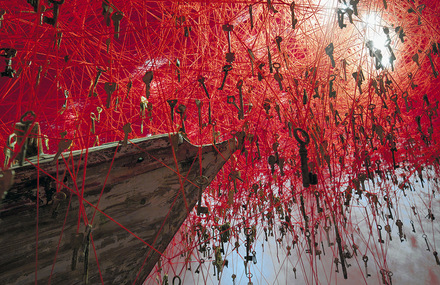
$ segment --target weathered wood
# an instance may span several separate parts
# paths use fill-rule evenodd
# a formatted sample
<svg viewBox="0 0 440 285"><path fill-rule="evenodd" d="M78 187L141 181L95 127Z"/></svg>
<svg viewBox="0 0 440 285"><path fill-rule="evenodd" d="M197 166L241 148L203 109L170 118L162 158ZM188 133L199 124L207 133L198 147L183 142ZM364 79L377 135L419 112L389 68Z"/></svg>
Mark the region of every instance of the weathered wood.
<svg viewBox="0 0 440 285"><path fill-rule="evenodd" d="M82 206L92 227L88 261L88 284L101 284L96 258L105 284L131 284L136 279L139 284L146 278L196 202L199 188L194 181L200 174L199 154L200 148L190 144L179 135L161 135L134 140L123 148L118 142L89 149L88 153L79 151L63 154L66 163L61 156L57 162L52 162L53 156L40 156L38 172L35 166L38 162L35 157L21 167L14 167L15 174L12 187L7 192L0 207L0 279L3 284L35 284L36 249L38 245L38 284L48 284L53 265L51 284L81 284L85 284L84 247L81 241L75 271L71 269L75 244L73 240L76 234L85 234L84 214L77 229ZM217 145L201 147L202 173L211 182L235 149L235 143L228 141ZM66 170L63 190L68 196L59 206L54 219L54 194L57 184L51 176L61 180ZM37 211L36 199L38 178L39 183L38 244L36 239ZM98 210L92 223L96 205ZM81 192L84 200L80 202ZM84 176L84 164L87 169Z"/></svg>

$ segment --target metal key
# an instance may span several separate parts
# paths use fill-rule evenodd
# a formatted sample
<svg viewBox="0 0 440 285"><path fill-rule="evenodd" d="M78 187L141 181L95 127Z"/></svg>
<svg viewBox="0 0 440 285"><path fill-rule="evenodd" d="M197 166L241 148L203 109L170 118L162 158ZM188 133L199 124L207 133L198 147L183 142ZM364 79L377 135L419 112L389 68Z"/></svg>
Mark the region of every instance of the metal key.
<svg viewBox="0 0 440 285"><path fill-rule="evenodd" d="M2 22L4 19L4 15L6 14L6 10L2 9L0 9L0 30L2 26Z"/></svg>
<svg viewBox="0 0 440 285"><path fill-rule="evenodd" d="M329 247L334 245L334 243L330 243L329 234L330 227L328 226L324 226L324 230L325 230L328 244L328 248Z"/></svg>
<svg viewBox="0 0 440 285"><path fill-rule="evenodd" d="M391 230L391 228L389 224L388 223L385 227L385 231L388 232L390 240L391 241L392 241Z"/></svg>
<svg viewBox="0 0 440 285"><path fill-rule="evenodd" d="M111 104L111 97L114 92L117 88L117 83L114 83L106 82L104 86L104 90L106 91L107 96L107 100L106 107L109 108L110 108Z"/></svg>
<svg viewBox="0 0 440 285"><path fill-rule="evenodd" d="M124 15L120 12L117 11L113 13L111 17L112 21L113 21L114 29L115 35L114 33L114 38L117 39L119 38L120 25L120 21L121 21Z"/></svg>
<svg viewBox="0 0 440 285"><path fill-rule="evenodd" d="M379 232L379 237L378 241L381 243L384 243L384 239L383 241L381 233L382 227L381 225L378 225L377 228Z"/></svg>
<svg viewBox="0 0 440 285"><path fill-rule="evenodd" d="M222 71L225 73L224 76L221 87L218 88L218 90L222 90L224 86L228 72L232 70L232 65L224 65Z"/></svg>
<svg viewBox="0 0 440 285"><path fill-rule="evenodd" d="M365 265L365 272L367 276L367 278L371 276L372 275L368 273L368 270L367 266L368 258L365 254L362 259L364 261Z"/></svg>
<svg viewBox="0 0 440 285"><path fill-rule="evenodd" d="M331 62L333 69L335 66L335 62L333 54L334 50L334 46L333 43L330 43L325 49L326 54L330 57Z"/></svg>
<svg viewBox="0 0 440 285"><path fill-rule="evenodd" d="M149 99L150 93L150 86L151 82L153 79L154 75L153 71L149 71L147 72L146 72L142 79L143 81L146 85L146 98Z"/></svg>

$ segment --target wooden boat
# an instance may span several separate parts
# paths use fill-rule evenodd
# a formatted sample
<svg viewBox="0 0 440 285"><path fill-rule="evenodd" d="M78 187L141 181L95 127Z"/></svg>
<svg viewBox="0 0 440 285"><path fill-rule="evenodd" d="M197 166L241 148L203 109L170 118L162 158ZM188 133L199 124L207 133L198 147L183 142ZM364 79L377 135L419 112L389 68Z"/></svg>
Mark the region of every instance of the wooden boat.
<svg viewBox="0 0 440 285"><path fill-rule="evenodd" d="M198 147L191 144L180 134L169 134L130 140L126 146L116 142L78 151L66 152L58 158L51 154L28 158L22 166L15 166L0 174L3 190L8 187L0 207L0 279L2 284L32 284L36 280L41 284L73 284L101 284L101 276L105 284L125 284L142 283L148 275L198 199L200 190L212 181L235 149L234 140ZM37 184L39 202L37 206Z"/></svg>

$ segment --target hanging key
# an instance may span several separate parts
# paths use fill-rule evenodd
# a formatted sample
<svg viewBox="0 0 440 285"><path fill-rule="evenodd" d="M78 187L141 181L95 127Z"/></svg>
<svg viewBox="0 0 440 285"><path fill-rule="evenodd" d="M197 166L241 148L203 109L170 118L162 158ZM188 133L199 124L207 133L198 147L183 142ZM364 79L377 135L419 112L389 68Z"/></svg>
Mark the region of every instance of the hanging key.
<svg viewBox="0 0 440 285"><path fill-rule="evenodd" d="M433 62L431 54L431 50L429 50L428 55L429 60L430 62L434 77L435 77L436 79L439 74L437 70L436 72L435 66Z"/></svg>
<svg viewBox="0 0 440 285"><path fill-rule="evenodd" d="M73 251L71 263L71 269L73 272L76 268L78 257L78 252L80 248L82 245L84 238L84 234L82 233L77 233L79 234L73 233L71 235L71 242Z"/></svg>
<svg viewBox="0 0 440 285"><path fill-rule="evenodd" d="M199 274L200 271L199 270L202 264L205 262L204 259L201 259L198 267L196 268L195 273Z"/></svg>
<svg viewBox="0 0 440 285"><path fill-rule="evenodd" d="M328 247L330 247L334 245L334 243L330 243L329 233L330 227L328 226L324 226L324 231L325 229L328 245Z"/></svg>
<svg viewBox="0 0 440 285"><path fill-rule="evenodd" d="M233 281L233 285L237 284L235 283L236 275L235 274L231 274L233 275L231 276Z"/></svg>
<svg viewBox="0 0 440 285"><path fill-rule="evenodd" d="M295 279L297 279L296 270L296 269L294 266L293 269Z"/></svg>
<svg viewBox="0 0 440 285"><path fill-rule="evenodd" d="M427 244L427 249L425 250L430 251L430 248L428 243L427 236L428 235L424 234L422 236L425 240L426 246Z"/></svg>
<svg viewBox="0 0 440 285"><path fill-rule="evenodd" d="M232 70L232 65L224 65L222 71L223 69L224 75L224 76L221 87L218 88L218 90L222 90L224 86L228 72Z"/></svg>
<svg viewBox="0 0 440 285"><path fill-rule="evenodd" d="M226 62L230 63L234 62L235 58L235 54L231 52L231 39L230 34L232 30L233 32L233 25L227 24L226 24L222 26L223 31L227 32L228 48L228 53L226 53Z"/></svg>
<svg viewBox="0 0 440 285"><path fill-rule="evenodd" d="M270 50L270 48L271 47L267 46L268 56L269 67L270 73L273 73L273 69L272 58Z"/></svg>
<svg viewBox="0 0 440 285"><path fill-rule="evenodd" d="M316 196L317 209L318 213L319 213L323 212L323 208L320 207L319 200L320 194L317 190L314 192L315 198Z"/></svg>
<svg viewBox="0 0 440 285"><path fill-rule="evenodd" d="M171 110L170 111L171 121L174 122L174 109L178 102L178 100L174 99L170 100L167 100L167 102L169 105Z"/></svg>
<svg viewBox="0 0 440 285"><path fill-rule="evenodd" d="M270 155L268 158L268 162L271 168L271 170L272 176L274 173L275 169L275 165L277 162L276 157L274 155Z"/></svg>
<svg viewBox="0 0 440 285"><path fill-rule="evenodd" d="M239 101L240 107L238 111L239 113L238 117L240 120L244 119L244 107L243 96L242 92L243 80L242 81L241 79L237 82L236 87L239 91Z"/></svg>
<svg viewBox="0 0 440 285"><path fill-rule="evenodd" d="M113 83L107 82L104 85L104 89L106 92L107 96L107 100L106 107L109 108L110 108L111 104L111 97L114 92L117 88L117 83Z"/></svg>
<svg viewBox="0 0 440 285"><path fill-rule="evenodd" d="M301 159L301 163L302 177L303 187L308 188L310 185L309 174L308 165L308 161L306 145L310 142L310 138L306 131L303 130L297 127L294 131L294 136L297 141L298 141L299 145L299 154ZM302 133L301 134L303 138L300 137L298 133Z"/></svg>
<svg viewBox="0 0 440 285"><path fill-rule="evenodd" d="M195 102L198 109L198 118L199 128L202 129L203 129L202 118L201 108L203 104L203 102L197 99L195 99Z"/></svg>
<svg viewBox="0 0 440 285"><path fill-rule="evenodd" d="M280 45L282 41L282 37L278 36L275 38L275 41L279 52L281 53L281 47Z"/></svg>
<svg viewBox="0 0 440 285"><path fill-rule="evenodd" d="M403 241L403 232L402 228L403 224L401 220L399 218L396 222L396 225L398 226L399 236L400 239L402 243Z"/></svg>
<svg viewBox="0 0 440 285"><path fill-rule="evenodd" d="M2 28L2 24L4 19L3 16L6 15L6 10L4 9L0 9L0 29Z"/></svg>
<svg viewBox="0 0 440 285"><path fill-rule="evenodd" d="M339 269L338 265L339 263L339 259L336 257L334 260L334 262L336 266L336 271L334 272L339 273Z"/></svg>
<svg viewBox="0 0 440 285"><path fill-rule="evenodd" d="M92 111L90 115L91 121L91 125L92 123L91 129L91 133L94 135L96 133L95 128L95 123L97 120L96 116Z"/></svg>
<svg viewBox="0 0 440 285"><path fill-rule="evenodd" d="M332 67L335 68L335 62L333 54L334 50L334 46L333 43L331 43L325 48L325 52L329 57L330 58Z"/></svg>
<svg viewBox="0 0 440 285"><path fill-rule="evenodd" d="M120 12L117 11L112 14L111 18L113 22L114 28L114 37L115 39L119 39L120 23L124 15Z"/></svg>
<svg viewBox="0 0 440 285"><path fill-rule="evenodd" d="M56 218L58 214L58 210L60 203L66 199L66 195L65 193L60 191L54 194L52 200L53 201L52 208L52 218Z"/></svg>
<svg viewBox="0 0 440 285"><path fill-rule="evenodd" d="M406 112L408 112L413 108L409 105L408 98L408 92L406 91L401 94L403 95L401 95L405 102L406 110Z"/></svg>
<svg viewBox="0 0 440 285"><path fill-rule="evenodd" d="M4 77L14 78L16 72L13 68L12 70L12 58L14 58L16 56L17 52L17 50L12 48L2 48L1 47L0 52L4 51L4 53L0 54L0 56L2 56L6 58L5 63L6 61L5 71L3 72L1 72L1 76Z"/></svg>
<svg viewBox="0 0 440 285"><path fill-rule="evenodd" d="M180 116L181 120L181 129L180 127L179 131L185 134L186 133L185 128L184 121L185 123L186 117L186 113L185 115L186 110L186 106L182 104L180 104L176 111Z"/></svg>
<svg viewBox="0 0 440 285"><path fill-rule="evenodd" d="M283 89L281 81L283 80L283 76L279 73L279 68L282 66L278 63L273 63L273 67L275 68L276 72L274 75L274 79L278 82L280 90L281 92Z"/></svg>
<svg viewBox="0 0 440 285"><path fill-rule="evenodd" d="M397 101L398 100L397 93L393 94L391 97L390 95L390 100L394 102L395 104L395 111L398 115L399 114L401 113Z"/></svg>
<svg viewBox="0 0 440 285"><path fill-rule="evenodd" d="M93 94L96 98L98 93L94 92L98 82L102 74L103 73L107 72L107 71L98 67L97 66L97 70L98 72L96 76L93 84L92 87L89 92L89 97L93 96L91 95Z"/></svg>
<svg viewBox="0 0 440 285"><path fill-rule="evenodd" d="M177 57L176 59L176 64L175 62L176 67L176 71L178 79L179 84L180 83L181 77L180 70L180 66L181 64L179 59Z"/></svg>
<svg viewBox="0 0 440 285"><path fill-rule="evenodd" d="M146 72L142 79L146 86L146 98L149 99L150 93L150 86L151 82L153 79L154 75L153 71L150 71Z"/></svg>
<svg viewBox="0 0 440 285"><path fill-rule="evenodd" d="M198 81L200 86L204 89L205 93L208 98L209 100L210 98L210 96L206 87L205 82L206 78L202 76L201 76L196 80Z"/></svg>
<svg viewBox="0 0 440 285"><path fill-rule="evenodd" d="M368 262L368 258L365 254L362 259L364 261L365 265L365 271L367 278L371 276L372 275L368 273L367 262Z"/></svg>
<svg viewBox="0 0 440 285"><path fill-rule="evenodd" d="M377 228L379 232L379 237L378 241L381 243L384 243L384 239L383 241L381 233L382 227L381 225L378 225Z"/></svg>
<svg viewBox="0 0 440 285"><path fill-rule="evenodd" d="M389 234L390 241L392 241L391 228L389 224L388 223L385 227L385 231Z"/></svg>
<svg viewBox="0 0 440 285"><path fill-rule="evenodd" d="M411 219L410 222L410 223L412 227L412 231L415 233L416 233L415 226L414 228L414 223Z"/></svg>
<svg viewBox="0 0 440 285"><path fill-rule="evenodd" d="M295 17L295 13L294 10L295 6L295 2L293 1L290 5L291 17L292 29L295 29L296 25L298 21Z"/></svg>
<svg viewBox="0 0 440 285"><path fill-rule="evenodd" d="M132 130L131 125L132 124L128 123L124 125L123 128L124 133L124 137L122 145L123 147L127 145L128 143L128 136L130 132L131 134Z"/></svg>
<svg viewBox="0 0 440 285"><path fill-rule="evenodd" d="M433 254L435 258L437 265L440 265L440 262L437 251L434 251Z"/></svg>
<svg viewBox="0 0 440 285"><path fill-rule="evenodd" d="M59 6L63 4L66 1L62 0L58 1L53 0L49 0L49 2L53 4L53 16L54 17L50 18L46 16L43 17L43 22L53 26L54 27L58 26L57 25L58 16L59 12Z"/></svg>
<svg viewBox="0 0 440 285"><path fill-rule="evenodd" d="M251 30L252 30L254 26L253 19L253 12L252 5L253 4L249 5L249 14L250 20ZM235 280L234 283L235 285Z"/></svg>
<svg viewBox="0 0 440 285"><path fill-rule="evenodd" d="M56 154L53 159L53 162L57 161L62 152L69 148L71 146L72 142L72 140L68 139L63 139L59 142L58 146L58 150Z"/></svg>

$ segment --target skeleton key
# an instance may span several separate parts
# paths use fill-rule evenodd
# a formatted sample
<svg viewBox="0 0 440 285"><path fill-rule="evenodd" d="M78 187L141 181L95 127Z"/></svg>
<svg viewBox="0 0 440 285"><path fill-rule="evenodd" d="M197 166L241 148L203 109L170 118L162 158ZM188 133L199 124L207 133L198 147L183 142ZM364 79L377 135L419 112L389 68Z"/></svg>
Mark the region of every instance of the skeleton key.
<svg viewBox="0 0 440 285"><path fill-rule="evenodd" d="M222 71L223 69L224 75L224 76L221 87L218 88L218 90L222 90L224 86L228 72L232 70L232 65L224 65Z"/></svg>
<svg viewBox="0 0 440 285"><path fill-rule="evenodd" d="M283 89L281 81L283 80L283 76L279 73L279 68L282 66L278 63L273 63L273 67L275 68L276 72L274 75L274 79L278 82L280 90L281 92Z"/></svg>
<svg viewBox="0 0 440 285"><path fill-rule="evenodd" d="M324 226L324 230L325 230L328 244L328 248L329 247L334 245L334 243L330 243L329 234L330 227L328 226Z"/></svg>
<svg viewBox="0 0 440 285"><path fill-rule="evenodd" d="M276 157L274 155L270 155L268 158L268 162L271 167L271 172L273 176L275 169L275 165L277 162Z"/></svg>
<svg viewBox="0 0 440 285"><path fill-rule="evenodd" d="M440 265L440 262L437 251L434 251L433 254L436 260L437 265Z"/></svg>
<svg viewBox="0 0 440 285"><path fill-rule="evenodd" d="M428 235L424 234L422 236L425 240L426 246L427 244L427 249L425 250L430 251L430 248L428 243L427 236Z"/></svg>
<svg viewBox="0 0 440 285"><path fill-rule="evenodd" d="M107 71L102 69L98 67L97 66L97 70L98 72L96 76L93 84L92 87L89 92L89 97L93 96L91 95L93 94L96 98L97 94L97 93L94 92L94 91L96 87L100 77L101 77L102 73L108 72Z"/></svg>
<svg viewBox="0 0 440 285"><path fill-rule="evenodd" d="M111 97L114 92L117 88L117 83L114 83L106 82L104 86L104 90L106 91L107 97L107 102L106 107L109 108L110 108L111 104Z"/></svg>
<svg viewBox="0 0 440 285"><path fill-rule="evenodd" d="M278 36L275 38L275 41L277 45L278 50L281 54L281 47L280 45L282 41L282 37Z"/></svg>
<svg viewBox="0 0 440 285"><path fill-rule="evenodd" d="M396 224L399 229L399 232L400 242L403 242L403 233L402 228L403 224L401 220L400 219L396 221Z"/></svg>
<svg viewBox="0 0 440 285"><path fill-rule="evenodd" d="M250 20L251 30L252 30L254 26L253 19L253 14L252 5L253 4L249 5L249 14ZM235 280L234 283L235 285Z"/></svg>
<svg viewBox="0 0 440 285"><path fill-rule="evenodd" d="M131 125L132 124L128 123L124 125L123 128L124 133L124 137L123 141L122 146L126 146L128 143L128 136L130 132L131 134L132 130Z"/></svg>
<svg viewBox="0 0 440 285"><path fill-rule="evenodd" d="M336 257L334 260L334 262L336 266L336 271L334 272L339 273L339 269L338 265L339 263L339 259Z"/></svg>
<svg viewBox="0 0 440 285"><path fill-rule="evenodd" d="M270 48L271 47L267 46L268 55L269 67L270 73L273 73L273 68L272 59L271 55Z"/></svg>
<svg viewBox="0 0 440 285"><path fill-rule="evenodd" d="M235 283L236 275L235 274L231 274L233 275L231 276L233 281L233 285L237 284Z"/></svg>
<svg viewBox="0 0 440 285"><path fill-rule="evenodd" d="M226 53L226 62L231 63L235 60L235 54L231 52L231 44L230 33L233 29L233 25L227 24L226 24L222 26L223 31L227 32L228 46L228 53Z"/></svg>
<svg viewBox="0 0 440 285"><path fill-rule="evenodd" d="M185 133L186 133L185 128L184 121L185 123L186 117L185 113L186 111L186 106L182 104L180 104L176 112L180 115L181 119L181 128L179 130L180 132Z"/></svg>
<svg viewBox="0 0 440 285"><path fill-rule="evenodd" d="M297 278L296 273L296 269L297 268L293 267L293 270L294 274L296 280Z"/></svg>
<svg viewBox="0 0 440 285"><path fill-rule="evenodd" d="M198 120L200 129L203 129L202 118L201 108L203 104L203 102L197 99L195 99L195 102L198 109Z"/></svg>
<svg viewBox="0 0 440 285"><path fill-rule="evenodd" d="M303 130L297 127L294 131L294 136L297 141L298 141L300 149L299 148L299 153L301 160L302 179L303 183L303 187L308 188L310 185L310 183L308 165L308 161L306 145L310 142L310 138L306 131ZM298 131L304 137L304 141L298 134Z"/></svg>
<svg viewBox="0 0 440 285"><path fill-rule="evenodd" d="M387 274L389 278L389 284L392 285L392 279L393 273L390 271L388 271Z"/></svg>
<svg viewBox="0 0 440 285"><path fill-rule="evenodd" d="M239 91L239 101L240 107L238 111L239 111L239 116L238 116L240 120L244 119L244 107L243 96L242 92L243 80L241 80L241 79L237 82L236 87Z"/></svg>
<svg viewBox="0 0 440 285"><path fill-rule="evenodd" d="M414 228L414 223L411 219L410 221L411 226L412 224L412 230L415 234L416 233L415 226Z"/></svg>
<svg viewBox="0 0 440 285"><path fill-rule="evenodd" d="M53 197L52 214L52 218L56 218L58 213L58 209L61 201L62 201L66 199L66 194L63 192L56 192Z"/></svg>
<svg viewBox="0 0 440 285"><path fill-rule="evenodd" d="M150 86L151 82L153 79L154 75L153 71L149 71L147 72L146 72L142 79L143 81L146 85L146 98L149 99L150 93Z"/></svg>
<svg viewBox="0 0 440 285"><path fill-rule="evenodd" d="M2 9L0 9L0 28L1 30L3 19L4 21L4 15L6 14L6 10Z"/></svg>
<svg viewBox="0 0 440 285"><path fill-rule="evenodd" d="M393 94L391 97L390 95L390 100L394 102L395 104L395 111L398 115L399 114L401 113L397 101L398 100L397 93Z"/></svg>
<svg viewBox="0 0 440 285"><path fill-rule="evenodd" d="M117 39L119 38L120 25L120 21L121 21L124 15L120 12L117 11L113 13L111 17L112 21L113 21L114 29L115 35L114 33L114 38Z"/></svg>
<svg viewBox="0 0 440 285"><path fill-rule="evenodd" d="M53 26L54 27L56 27L57 23L59 10L59 6L61 5L66 1L62 0L58 1L53 0L49 0L49 2L53 4L53 16L54 17L50 18L46 16L43 17L43 22Z"/></svg>
<svg viewBox="0 0 440 285"><path fill-rule="evenodd" d="M406 108L407 113L408 112L413 108L409 105L408 100L408 92L406 91L402 93L402 98L404 99Z"/></svg>
<svg viewBox="0 0 440 285"><path fill-rule="evenodd" d="M82 233L77 233L79 234L72 233L71 238L72 247L73 249L73 253L71 263L71 269L73 272L76 268L77 261L78 257L78 252L82 244L84 238L84 234Z"/></svg>
<svg viewBox="0 0 440 285"><path fill-rule="evenodd" d="M435 66L433 62L431 54L431 50L429 50L428 55L428 59L429 57L430 62L434 77L435 77L436 79L439 74L437 70L436 72Z"/></svg>
<svg viewBox="0 0 440 285"><path fill-rule="evenodd" d="M209 100L210 98L210 96L206 87L205 82L206 78L202 76L201 76L196 80L198 81L200 86L202 86L203 90L204 88L205 93Z"/></svg>
<svg viewBox="0 0 440 285"><path fill-rule="evenodd" d="M377 228L379 232L379 237L378 241L381 243L384 243L384 239L383 241L381 233L382 227L381 225L378 225Z"/></svg>
<svg viewBox="0 0 440 285"><path fill-rule="evenodd" d="M365 254L362 259L364 261L365 265L365 272L367 276L367 278L371 276L372 275L368 273L368 270L367 266L368 258Z"/></svg>
<svg viewBox="0 0 440 285"><path fill-rule="evenodd" d="M335 68L335 61L333 55L334 50L334 46L333 43L330 43L325 49L326 54L330 57L332 67Z"/></svg>
<svg viewBox="0 0 440 285"><path fill-rule="evenodd" d="M205 262L204 259L201 259L198 267L196 268L195 273L199 274L200 271L199 270L202 264Z"/></svg>
<svg viewBox="0 0 440 285"><path fill-rule="evenodd" d="M97 133L95 131L95 121L97 121L96 115L92 112L91 112L90 116L92 124L91 129L91 133L93 134Z"/></svg>
<svg viewBox="0 0 440 285"><path fill-rule="evenodd" d="M392 241L391 230L391 228L389 224L388 223L385 227L385 231L388 232L390 240L391 241Z"/></svg>
<svg viewBox="0 0 440 285"><path fill-rule="evenodd" d="M295 2L293 1L290 5L291 17L292 29L295 29L295 27L298 21L299 20L295 19L295 15L294 10L295 6Z"/></svg>
<svg viewBox="0 0 440 285"><path fill-rule="evenodd" d="M319 213L323 212L323 208L320 207L319 200L320 193L316 190L314 193L314 194L316 198L317 207L318 213ZM328 235L328 232L327 233Z"/></svg>

